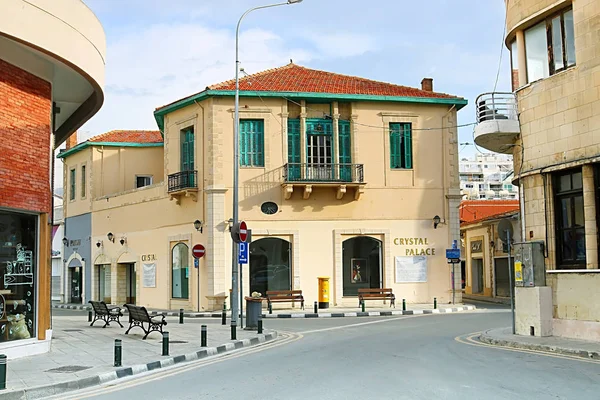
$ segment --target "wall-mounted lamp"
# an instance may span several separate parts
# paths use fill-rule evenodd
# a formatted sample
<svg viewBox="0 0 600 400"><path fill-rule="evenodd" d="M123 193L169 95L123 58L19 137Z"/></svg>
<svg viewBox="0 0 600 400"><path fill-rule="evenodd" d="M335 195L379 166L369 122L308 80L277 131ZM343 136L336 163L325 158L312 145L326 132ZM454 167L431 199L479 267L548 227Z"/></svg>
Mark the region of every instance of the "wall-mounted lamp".
<svg viewBox="0 0 600 400"><path fill-rule="evenodd" d="M231 218L226 221L228 224L228 229L230 232L233 227L233 218Z"/></svg>
<svg viewBox="0 0 600 400"><path fill-rule="evenodd" d="M203 222L199 220L195 220L193 224L195 229L201 233L203 232Z"/></svg>
<svg viewBox="0 0 600 400"><path fill-rule="evenodd" d="M121 237L120 241L119 241L122 246L127 242L127 241L126 237Z"/></svg>
<svg viewBox="0 0 600 400"><path fill-rule="evenodd" d="M107 237L109 241L114 243L114 236L112 232L109 232L107 235Z"/></svg>
<svg viewBox="0 0 600 400"><path fill-rule="evenodd" d="M437 229L437 227L441 222L441 218L437 215L433 218L434 228L435 229Z"/></svg>
<svg viewBox="0 0 600 400"><path fill-rule="evenodd" d="M65 236L62 240L63 245L66 247L70 246L69 245L69 242L67 238Z"/></svg>
<svg viewBox="0 0 600 400"><path fill-rule="evenodd" d="M96 245L98 248L102 247L103 243L101 240L98 240L96 244Z"/></svg>

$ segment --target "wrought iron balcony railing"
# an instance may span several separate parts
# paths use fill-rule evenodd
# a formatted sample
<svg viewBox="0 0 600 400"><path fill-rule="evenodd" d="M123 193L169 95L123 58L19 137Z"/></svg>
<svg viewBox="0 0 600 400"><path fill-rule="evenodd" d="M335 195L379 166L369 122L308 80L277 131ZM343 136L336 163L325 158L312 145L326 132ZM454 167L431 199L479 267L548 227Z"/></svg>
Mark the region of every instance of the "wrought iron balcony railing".
<svg viewBox="0 0 600 400"><path fill-rule="evenodd" d="M299 163L289 163L284 165L284 173L283 178L286 183L302 183L306 182L321 183L364 183L364 175L363 164L321 164Z"/></svg>
<svg viewBox="0 0 600 400"><path fill-rule="evenodd" d="M191 171L182 171L168 176L168 191L173 192L188 189L195 189L198 187L197 178L197 170Z"/></svg>

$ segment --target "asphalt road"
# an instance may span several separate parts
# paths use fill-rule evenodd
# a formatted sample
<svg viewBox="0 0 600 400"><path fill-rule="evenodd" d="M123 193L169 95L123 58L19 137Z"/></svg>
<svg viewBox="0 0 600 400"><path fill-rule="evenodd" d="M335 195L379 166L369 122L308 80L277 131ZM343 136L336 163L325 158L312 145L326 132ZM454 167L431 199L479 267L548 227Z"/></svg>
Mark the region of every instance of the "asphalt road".
<svg viewBox="0 0 600 400"><path fill-rule="evenodd" d="M360 318L281 320L268 321L271 328L291 332L288 338L297 340L274 347L267 347L234 357L187 367L181 373L173 371L158 375L150 375L77 395L77 398L110 399L238 399L242 398L265 399L428 399L578 399L598 399L600 391L600 364L582 361L461 343L456 337L490 328L510 325L510 313L501 307L491 306L489 310L459 314L376 318Z"/></svg>

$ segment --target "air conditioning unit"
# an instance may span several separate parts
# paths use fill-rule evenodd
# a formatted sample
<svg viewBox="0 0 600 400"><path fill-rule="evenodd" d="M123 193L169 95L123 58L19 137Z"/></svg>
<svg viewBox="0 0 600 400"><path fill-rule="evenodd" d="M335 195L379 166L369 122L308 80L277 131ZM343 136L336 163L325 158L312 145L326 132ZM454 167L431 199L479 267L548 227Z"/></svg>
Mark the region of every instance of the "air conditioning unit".
<svg viewBox="0 0 600 400"><path fill-rule="evenodd" d="M514 255L514 280L515 286L522 287L527 287L546 286L546 281L544 253L544 241L530 241L532 242L516 243L513 245Z"/></svg>

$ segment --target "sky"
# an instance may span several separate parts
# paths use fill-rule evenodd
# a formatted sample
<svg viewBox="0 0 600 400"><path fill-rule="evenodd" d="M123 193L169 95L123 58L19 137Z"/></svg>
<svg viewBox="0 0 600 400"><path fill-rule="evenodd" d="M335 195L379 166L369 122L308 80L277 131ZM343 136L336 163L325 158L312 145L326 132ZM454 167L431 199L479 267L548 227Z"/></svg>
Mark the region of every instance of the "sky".
<svg viewBox="0 0 600 400"><path fill-rule="evenodd" d="M510 91L509 51L502 45L504 30L504 0L380 0L370 1L348 0L305 0L301 3L255 11L245 18L240 31L240 64L248 74L288 64L291 58L297 65L418 88L423 77L434 78L434 90L467 98L470 104L458 113L459 125L475 122L474 104L477 95L494 89L502 49L502 62L496 91ZM158 129L153 116L155 108L200 91L209 85L233 78L235 73L235 27L240 16L249 8L271 3L267 0L84 0L103 25L107 41L105 100L101 110L79 130L79 142L114 129ZM472 143L472 127L459 128L459 143ZM473 145L461 145L460 157L471 156L477 151ZM55 184L62 187L62 178Z"/></svg>

